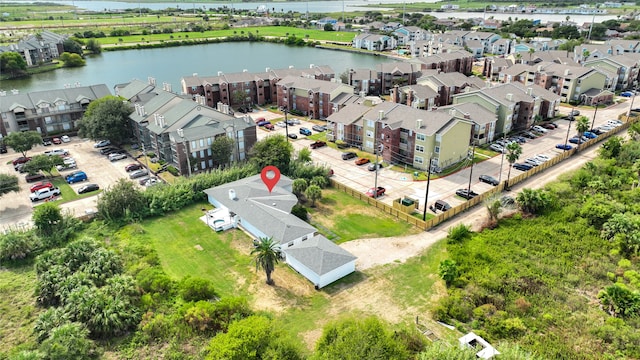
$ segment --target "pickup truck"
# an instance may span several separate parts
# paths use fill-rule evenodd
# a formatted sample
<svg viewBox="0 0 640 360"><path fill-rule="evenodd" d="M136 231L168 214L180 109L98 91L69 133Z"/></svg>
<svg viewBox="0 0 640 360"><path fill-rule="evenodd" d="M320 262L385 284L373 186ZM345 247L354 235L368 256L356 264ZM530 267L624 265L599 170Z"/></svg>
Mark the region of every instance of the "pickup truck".
<svg viewBox="0 0 640 360"><path fill-rule="evenodd" d="M57 196L59 196L61 193L60 189L56 187L52 187L54 188L45 188L37 190L34 193L30 194L30 200L33 202L46 199Z"/></svg>
<svg viewBox="0 0 640 360"><path fill-rule="evenodd" d="M317 148L326 146L326 142L318 140L311 144L310 147L311 149L315 149Z"/></svg>

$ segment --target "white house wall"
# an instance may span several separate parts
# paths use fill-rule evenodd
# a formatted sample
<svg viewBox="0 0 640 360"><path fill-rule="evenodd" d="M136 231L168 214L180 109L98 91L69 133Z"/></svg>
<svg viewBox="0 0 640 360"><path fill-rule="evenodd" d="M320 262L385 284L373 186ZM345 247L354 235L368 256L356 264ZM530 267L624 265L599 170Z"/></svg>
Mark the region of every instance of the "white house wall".
<svg viewBox="0 0 640 360"><path fill-rule="evenodd" d="M350 274L355 271L355 259L352 261L325 274L321 276L317 274L298 261L298 260L286 253L286 262L295 270L311 281L316 287L316 285L320 288L324 287Z"/></svg>
<svg viewBox="0 0 640 360"><path fill-rule="evenodd" d="M317 285L320 287L321 279L319 275L312 271L296 259L287 253L285 248L286 257L286 261L291 267L302 275L314 284L314 286Z"/></svg>

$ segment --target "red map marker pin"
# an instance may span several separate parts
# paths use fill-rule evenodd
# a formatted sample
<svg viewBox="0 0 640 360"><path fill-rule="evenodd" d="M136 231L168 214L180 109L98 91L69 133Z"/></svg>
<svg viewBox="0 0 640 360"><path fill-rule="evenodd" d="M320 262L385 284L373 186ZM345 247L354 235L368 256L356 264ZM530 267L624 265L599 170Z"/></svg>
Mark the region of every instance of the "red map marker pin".
<svg viewBox="0 0 640 360"><path fill-rule="evenodd" d="M270 193L275 186L278 182L280 178L280 172L278 168L272 165L270 165L263 168L261 172L261 178L263 182L267 187Z"/></svg>

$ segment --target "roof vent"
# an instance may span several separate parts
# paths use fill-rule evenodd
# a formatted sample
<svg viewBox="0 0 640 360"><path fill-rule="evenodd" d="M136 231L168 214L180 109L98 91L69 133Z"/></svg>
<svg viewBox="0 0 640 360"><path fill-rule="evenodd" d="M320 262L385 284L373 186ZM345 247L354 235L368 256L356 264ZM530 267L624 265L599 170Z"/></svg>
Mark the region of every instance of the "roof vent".
<svg viewBox="0 0 640 360"><path fill-rule="evenodd" d="M421 129L423 120L421 119L417 119L416 122L416 129Z"/></svg>
<svg viewBox="0 0 640 360"><path fill-rule="evenodd" d="M506 93L506 99L509 101L513 101L513 95L512 93L508 93L507 95Z"/></svg>
<svg viewBox="0 0 640 360"><path fill-rule="evenodd" d="M231 200L237 200L237 196L235 190L233 189L229 189L228 193L230 201Z"/></svg>

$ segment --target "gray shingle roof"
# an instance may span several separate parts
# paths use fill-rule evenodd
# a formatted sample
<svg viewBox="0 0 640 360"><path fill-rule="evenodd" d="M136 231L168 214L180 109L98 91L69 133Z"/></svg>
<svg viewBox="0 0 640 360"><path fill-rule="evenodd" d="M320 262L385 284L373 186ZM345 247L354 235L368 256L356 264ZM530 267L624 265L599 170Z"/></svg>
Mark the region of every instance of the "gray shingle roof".
<svg viewBox="0 0 640 360"><path fill-rule="evenodd" d="M298 201L295 195L285 189L293 183L288 177L282 176L277 184L270 193L258 174L237 181L205 190L206 194L211 196L243 219L250 221L251 225L258 229L279 243L286 243L310 233L317 231L313 226L290 214L291 209ZM236 199L232 201L229 197L229 190L235 191Z"/></svg>
<svg viewBox="0 0 640 360"><path fill-rule="evenodd" d="M322 235L317 235L291 247L283 249L288 256L292 256L317 274L323 275L356 259L356 257L329 240Z"/></svg>
<svg viewBox="0 0 640 360"><path fill-rule="evenodd" d="M8 93L4 96L0 96L0 111L5 112L17 106L27 109L35 109L38 104L46 103L55 108L56 101L61 101L67 104L81 103L85 103L107 96L112 95L105 84L96 85L81 87L75 87L42 91L38 91L27 93L22 93L14 94Z"/></svg>

